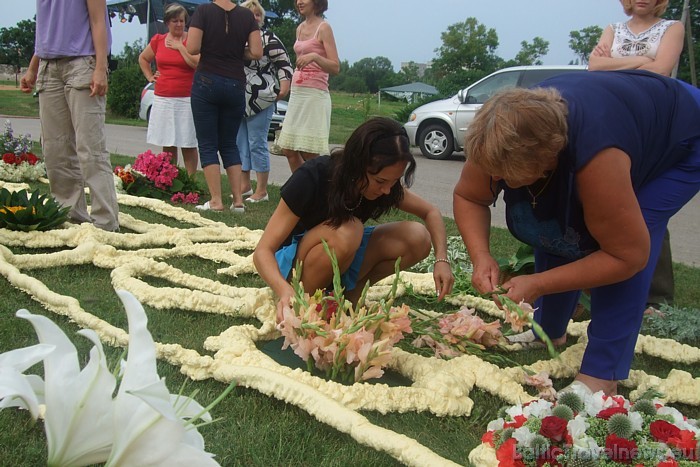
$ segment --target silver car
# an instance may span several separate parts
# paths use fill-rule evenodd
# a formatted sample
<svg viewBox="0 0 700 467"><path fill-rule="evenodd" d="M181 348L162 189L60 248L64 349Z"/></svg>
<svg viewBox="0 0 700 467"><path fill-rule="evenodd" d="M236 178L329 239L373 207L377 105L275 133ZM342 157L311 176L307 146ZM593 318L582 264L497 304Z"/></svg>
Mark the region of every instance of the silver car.
<svg viewBox="0 0 700 467"><path fill-rule="evenodd" d="M522 66L506 68L490 74L468 87L461 90L453 97L429 103L415 109L404 125L412 145L417 145L426 158L443 160L451 157L453 152L462 150L466 131L474 118L476 112L486 100L498 91L508 87L530 87L548 78L562 73L584 71L586 66L569 65L567 66Z"/></svg>
<svg viewBox="0 0 700 467"><path fill-rule="evenodd" d="M148 121L150 118L150 114L154 99L154 83L148 83L143 89L141 93L139 116L140 119ZM272 118L268 136L272 139L275 133L281 126L284 120L286 114L288 102L287 101L281 100L276 102L276 106Z"/></svg>

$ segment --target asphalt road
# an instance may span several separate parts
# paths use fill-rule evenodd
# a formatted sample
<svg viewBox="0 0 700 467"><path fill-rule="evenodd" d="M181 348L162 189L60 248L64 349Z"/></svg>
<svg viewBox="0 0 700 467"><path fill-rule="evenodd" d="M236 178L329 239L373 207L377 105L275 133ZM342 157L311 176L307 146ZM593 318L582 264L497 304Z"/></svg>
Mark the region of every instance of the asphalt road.
<svg viewBox="0 0 700 467"><path fill-rule="evenodd" d="M459 177L464 160L463 157L455 156L453 160L435 161L424 158L416 148L417 170L412 190L421 196L437 205L445 216L453 217L452 204L452 190ZM697 231L700 222L700 193L677 214L669 223L674 261L700 268L700 237ZM146 128L117 125L107 125L107 140L108 150L112 153L135 156L147 149L157 152L162 148L146 144ZM40 126L38 119L11 117L1 117L11 121L15 134L30 134L32 139L39 140ZM286 181L290 174L286 158L272 155L271 162L270 183L280 185ZM492 208L492 225L505 227L505 219L503 209L503 203L499 201L496 208Z"/></svg>

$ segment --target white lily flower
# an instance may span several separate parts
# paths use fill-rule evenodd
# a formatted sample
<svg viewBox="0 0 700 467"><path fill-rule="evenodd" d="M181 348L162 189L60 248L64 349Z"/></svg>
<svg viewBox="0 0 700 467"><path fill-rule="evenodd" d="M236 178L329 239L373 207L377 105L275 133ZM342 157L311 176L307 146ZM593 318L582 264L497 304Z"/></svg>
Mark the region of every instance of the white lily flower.
<svg viewBox="0 0 700 467"><path fill-rule="evenodd" d="M129 325L129 348L125 371L114 404L114 416L115 436L113 449L106 463L107 467L128 466L219 466L210 453L205 453L203 439L193 424L183 419L198 415L206 422L212 419L203 407L191 399L183 396L172 396L157 372L155 346L151 335L147 329L147 319L144 309L134 296L124 291L116 291L126 309Z"/></svg>
<svg viewBox="0 0 700 467"><path fill-rule="evenodd" d="M45 316L31 314L26 310L19 310L16 315L21 318L26 319L33 325L41 343L54 346L54 350L44 356L45 391L46 410L45 415L45 428L48 445L48 457L47 464L51 466L65 465L78 466L104 462L108 457L113 437L111 414L112 395L116 385L115 379L107 367L106 361L102 346L96 334L90 330L82 330L78 332L89 339L95 344L90 352L90 358L84 369L80 369L76 348L61 329Z"/></svg>
<svg viewBox="0 0 700 467"><path fill-rule="evenodd" d="M32 346L6 352L0 355L0 409L8 407L19 407L29 410L33 418L37 419L40 412L39 405L43 403L44 389L44 382L42 378L36 375L24 375L23 372L43 359L50 352L54 350L55 346L43 344L37 344Z"/></svg>
<svg viewBox="0 0 700 467"><path fill-rule="evenodd" d="M519 445L530 448L533 441L537 435L537 433L533 433L527 427L523 426L514 430L511 436L516 439Z"/></svg>
<svg viewBox="0 0 700 467"><path fill-rule="evenodd" d="M551 410L554 404L551 402L543 399L539 399L526 406L523 410L523 414L529 418L533 416L540 418L544 418L546 416L551 415Z"/></svg>

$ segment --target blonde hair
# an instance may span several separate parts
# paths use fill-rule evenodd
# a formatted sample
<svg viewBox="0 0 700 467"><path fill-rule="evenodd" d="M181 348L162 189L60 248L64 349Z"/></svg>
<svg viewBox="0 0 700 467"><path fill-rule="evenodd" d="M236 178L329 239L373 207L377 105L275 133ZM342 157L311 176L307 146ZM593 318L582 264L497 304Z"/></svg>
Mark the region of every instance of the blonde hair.
<svg viewBox="0 0 700 467"><path fill-rule="evenodd" d="M258 25L261 27L264 25L265 15L266 13L264 9L261 5L258 0L247 0L239 5L254 12L257 12L261 14L262 18Z"/></svg>
<svg viewBox="0 0 700 467"><path fill-rule="evenodd" d="M520 179L524 177L541 177L545 171L550 170L553 162L567 143L567 106L560 93L555 88L537 88L533 89L511 88L498 93L488 100L477 113L465 137L465 153L472 162L490 175L508 179Z"/></svg>
<svg viewBox="0 0 700 467"><path fill-rule="evenodd" d="M653 10L654 17L661 17L665 12L669 4L669 0L657 0L656 4ZM634 0L620 0L626 15L631 16L633 15L633 10Z"/></svg>
<svg viewBox="0 0 700 467"><path fill-rule="evenodd" d="M166 24L172 20L178 18L183 15L186 23L188 21L189 15L186 9L181 5L177 3L170 3L165 7L164 14L163 22Z"/></svg>

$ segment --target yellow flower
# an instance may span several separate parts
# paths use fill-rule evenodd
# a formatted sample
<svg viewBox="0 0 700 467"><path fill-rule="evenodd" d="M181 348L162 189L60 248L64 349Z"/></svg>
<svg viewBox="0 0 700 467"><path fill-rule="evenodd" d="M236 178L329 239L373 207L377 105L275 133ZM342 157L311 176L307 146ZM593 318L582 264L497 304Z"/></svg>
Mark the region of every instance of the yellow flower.
<svg viewBox="0 0 700 467"><path fill-rule="evenodd" d="M19 211L26 209L26 207L24 206L5 206L2 208L0 208L0 213L4 214L8 211L12 212L14 214L18 212Z"/></svg>

